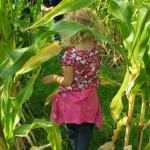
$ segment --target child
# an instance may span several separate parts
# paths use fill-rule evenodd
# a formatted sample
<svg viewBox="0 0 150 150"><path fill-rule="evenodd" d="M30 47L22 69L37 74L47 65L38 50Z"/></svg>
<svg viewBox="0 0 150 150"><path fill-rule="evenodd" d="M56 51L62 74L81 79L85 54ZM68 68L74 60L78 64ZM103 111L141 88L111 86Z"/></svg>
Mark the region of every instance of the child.
<svg viewBox="0 0 150 150"><path fill-rule="evenodd" d="M102 118L103 114L100 105L98 97L96 91L97 87L99 87L99 78L97 74L100 68L100 56L99 47L95 38L91 34L80 32L68 38L68 44L73 48L69 48L64 54L62 58L62 76L55 75L51 75L43 77L42 81L45 85L54 82L61 84L59 90L53 99L52 106L51 119L58 123L58 125L65 123L66 125L68 137L71 142L72 142L73 146L73 150L88 150L91 137L94 125L95 123L100 130L102 126ZM99 29L101 27L99 22L95 14L88 8L86 8L73 12L67 14L65 20L70 21L78 22L87 26Z"/></svg>

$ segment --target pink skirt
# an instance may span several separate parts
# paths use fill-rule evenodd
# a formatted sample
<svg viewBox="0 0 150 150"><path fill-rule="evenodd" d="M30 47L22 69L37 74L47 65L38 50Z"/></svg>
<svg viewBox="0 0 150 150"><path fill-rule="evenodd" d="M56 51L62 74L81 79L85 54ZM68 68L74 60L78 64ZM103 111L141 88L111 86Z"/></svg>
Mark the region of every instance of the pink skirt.
<svg viewBox="0 0 150 150"><path fill-rule="evenodd" d="M52 110L51 114L50 119L54 121L59 125L63 124L64 123L71 123L80 124L84 122L91 123L95 123L98 127L100 131L102 129L102 125L103 113L101 109L100 102L97 95L96 88L91 88L89 89L88 89L80 91L67 91L58 93L54 96L52 104Z"/></svg>

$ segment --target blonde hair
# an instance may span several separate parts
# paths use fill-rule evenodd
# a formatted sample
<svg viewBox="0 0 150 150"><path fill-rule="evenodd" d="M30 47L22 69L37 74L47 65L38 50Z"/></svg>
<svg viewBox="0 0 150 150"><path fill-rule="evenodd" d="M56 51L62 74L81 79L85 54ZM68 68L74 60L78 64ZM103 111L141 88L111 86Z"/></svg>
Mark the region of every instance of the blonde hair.
<svg viewBox="0 0 150 150"><path fill-rule="evenodd" d="M69 21L77 22L86 26L94 28L96 28L100 33L102 29L102 26L96 14L97 13L92 12L89 8L85 8L72 12L68 13L65 17L64 20ZM67 41L69 45L73 45L78 44L81 40L89 38L87 39L94 39L92 40L97 41L97 39L91 34L84 32L79 32L74 35L69 37L64 38L65 43Z"/></svg>

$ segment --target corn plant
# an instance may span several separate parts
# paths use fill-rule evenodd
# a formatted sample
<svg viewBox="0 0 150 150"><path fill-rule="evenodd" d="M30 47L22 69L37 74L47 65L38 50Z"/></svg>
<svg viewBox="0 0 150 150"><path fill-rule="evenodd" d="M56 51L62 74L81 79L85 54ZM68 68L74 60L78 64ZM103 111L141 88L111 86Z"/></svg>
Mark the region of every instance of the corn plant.
<svg viewBox="0 0 150 150"><path fill-rule="evenodd" d="M111 110L113 118L118 121L117 128L118 129L114 130L113 142L115 142L118 134L122 126L125 125L126 127L126 131L124 144L124 148L129 148L133 144L129 145L130 128L135 104L137 97L141 96L141 101L142 101L140 118L139 125L139 140L138 149L141 150L141 141L140 136L144 125L150 116L147 119L145 116L145 112L149 113L149 109L147 103L150 103L150 46L150 39L149 41L150 33L150 3L142 3L138 4L133 1L124 0L118 1L120 0L111 0L110 4L112 13L116 18L120 20L122 24L122 28L121 30L123 38L123 46L127 53L127 60L128 62L126 66L126 74L124 78L123 82L118 92L112 101L111 106ZM119 118L123 108L122 100L122 96L125 91L128 102L128 111L127 116L121 119Z"/></svg>

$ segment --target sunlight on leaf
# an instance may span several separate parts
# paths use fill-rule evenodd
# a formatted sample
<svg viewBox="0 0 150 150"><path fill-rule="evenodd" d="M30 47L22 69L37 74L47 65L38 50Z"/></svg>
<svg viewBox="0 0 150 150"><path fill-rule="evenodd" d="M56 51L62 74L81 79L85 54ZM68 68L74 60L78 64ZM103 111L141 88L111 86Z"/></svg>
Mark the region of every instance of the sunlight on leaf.
<svg viewBox="0 0 150 150"><path fill-rule="evenodd" d="M97 150L114 150L115 148L113 141L109 141L111 142L108 142L99 147Z"/></svg>
<svg viewBox="0 0 150 150"><path fill-rule="evenodd" d="M124 146L123 150L132 150L132 145L129 145L125 147Z"/></svg>
<svg viewBox="0 0 150 150"><path fill-rule="evenodd" d="M144 150L150 150L150 141L144 148Z"/></svg>
<svg viewBox="0 0 150 150"><path fill-rule="evenodd" d="M128 70L127 69L126 74L124 80L118 92L113 99L111 103L110 110L111 108L111 113L114 119L117 120L119 117L121 113L123 108L122 101L122 93L125 92L126 89L128 85L129 79L130 74Z"/></svg>
<svg viewBox="0 0 150 150"><path fill-rule="evenodd" d="M120 87L121 85L121 83L119 83L111 79L105 74L104 74L101 72L100 71L99 78L100 76L101 85L108 85Z"/></svg>
<svg viewBox="0 0 150 150"><path fill-rule="evenodd" d="M44 150L42 148L35 146L33 146L33 148L32 146L30 150Z"/></svg>
<svg viewBox="0 0 150 150"><path fill-rule="evenodd" d="M0 77L4 78L10 76L11 76L16 73L20 68L21 70L21 68L31 57L35 55L38 48L37 44L36 43L34 44L27 48L27 49L20 57L19 55L19 59L16 60L11 66L4 68L1 70L0 71Z"/></svg>
<svg viewBox="0 0 150 150"><path fill-rule="evenodd" d="M26 63L16 74L17 77L19 74L23 74L33 70L40 66L42 63L57 55L61 52L62 48L59 44L58 42L54 42L54 43L51 44L51 43L39 51L38 51L36 55L30 58L30 60L26 62Z"/></svg>
<svg viewBox="0 0 150 150"><path fill-rule="evenodd" d="M119 117L123 109L122 98L122 96L119 92L119 95L118 93L116 97L115 95L115 99L114 97L111 103L111 111L114 119L117 120Z"/></svg>
<svg viewBox="0 0 150 150"><path fill-rule="evenodd" d="M115 143L118 136L119 132L123 125L126 125L127 117L125 117L121 119L117 124L117 128L114 130L113 131L114 134L112 138L112 141Z"/></svg>
<svg viewBox="0 0 150 150"><path fill-rule="evenodd" d="M129 82L128 86L126 90L126 96L129 100L131 95L130 92L133 87L135 83L135 81L139 75L140 73L140 71L141 61L139 61L135 60L131 67L129 67L129 69L131 73L129 80Z"/></svg>
<svg viewBox="0 0 150 150"><path fill-rule="evenodd" d="M144 125L143 129L142 129L140 138L139 147L140 149L142 147L142 143L143 135L144 130L149 126L150 126L150 120L148 120ZM150 148L150 139L149 142L144 148L144 150L149 150Z"/></svg>

